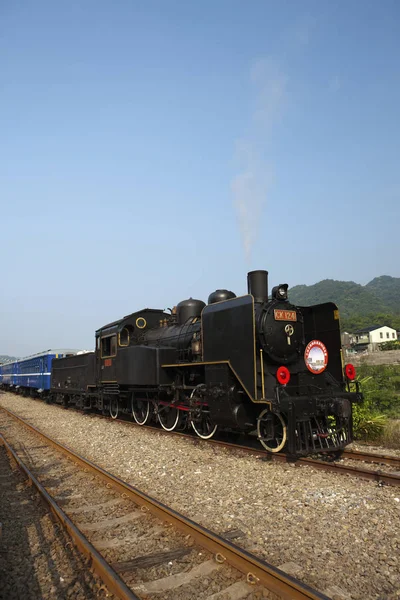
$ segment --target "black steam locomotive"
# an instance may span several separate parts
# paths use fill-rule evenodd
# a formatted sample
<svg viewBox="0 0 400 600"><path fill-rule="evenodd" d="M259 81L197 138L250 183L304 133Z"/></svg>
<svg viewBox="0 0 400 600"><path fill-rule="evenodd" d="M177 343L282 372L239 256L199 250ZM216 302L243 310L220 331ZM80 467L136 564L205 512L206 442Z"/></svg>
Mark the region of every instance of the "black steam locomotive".
<svg viewBox="0 0 400 600"><path fill-rule="evenodd" d="M268 296L268 272L254 271L248 274L248 294L238 297L228 290L217 290L208 297L208 304L191 298L181 302L169 312L146 308L105 326L96 331L96 346L94 352L53 360L50 398L65 405L75 405L82 409L99 409L115 418L121 413L129 413L138 424L145 425L155 417L164 429L170 431L191 426L202 439L210 439L219 428L245 432L257 431L259 441L269 451L278 452L284 449L291 455L337 451L352 441L352 403L362 399L353 365L343 365L338 310L334 303L299 308L288 301L288 284L273 287L270 300Z"/></svg>

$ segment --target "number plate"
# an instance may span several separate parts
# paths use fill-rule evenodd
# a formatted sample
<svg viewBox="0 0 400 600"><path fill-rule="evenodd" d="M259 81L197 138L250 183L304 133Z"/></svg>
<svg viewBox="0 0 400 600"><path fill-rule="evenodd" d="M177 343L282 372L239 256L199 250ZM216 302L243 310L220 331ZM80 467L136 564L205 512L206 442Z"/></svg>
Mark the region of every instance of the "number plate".
<svg viewBox="0 0 400 600"><path fill-rule="evenodd" d="M297 315L296 311L292 311L284 310L274 309L274 316L275 320L288 321L293 321L293 322L297 321Z"/></svg>

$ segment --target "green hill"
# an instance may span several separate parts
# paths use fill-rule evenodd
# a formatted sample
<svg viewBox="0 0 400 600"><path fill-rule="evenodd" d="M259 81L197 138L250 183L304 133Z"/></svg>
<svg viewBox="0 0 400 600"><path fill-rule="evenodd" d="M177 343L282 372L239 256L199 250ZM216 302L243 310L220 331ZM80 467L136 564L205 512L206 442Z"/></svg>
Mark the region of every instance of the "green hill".
<svg viewBox="0 0 400 600"><path fill-rule="evenodd" d="M11 361L16 360L16 358L11 356L5 355L0 355L0 364Z"/></svg>
<svg viewBox="0 0 400 600"><path fill-rule="evenodd" d="M310 286L299 285L289 289L289 298L294 304L306 306L331 301L338 305L342 321L363 326L378 324L387 324L396 327L400 320L400 279L388 276L382 276L374 279L365 286L349 281L324 280Z"/></svg>
<svg viewBox="0 0 400 600"><path fill-rule="evenodd" d="M393 312L400 315L400 278L395 278L385 275L375 278L365 286L365 289L374 294L378 298Z"/></svg>

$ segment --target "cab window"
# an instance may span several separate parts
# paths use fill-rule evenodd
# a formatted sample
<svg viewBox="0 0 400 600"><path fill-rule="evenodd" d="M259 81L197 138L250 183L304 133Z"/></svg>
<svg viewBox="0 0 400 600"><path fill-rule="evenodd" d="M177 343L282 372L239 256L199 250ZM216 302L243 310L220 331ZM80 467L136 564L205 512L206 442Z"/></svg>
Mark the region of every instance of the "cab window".
<svg viewBox="0 0 400 600"><path fill-rule="evenodd" d="M101 356L102 358L111 357L116 355L117 340L117 336L116 335L112 335L101 339Z"/></svg>
<svg viewBox="0 0 400 600"><path fill-rule="evenodd" d="M127 327L125 327L120 331L119 336L119 345L122 346L128 346L130 341L130 335L129 331Z"/></svg>

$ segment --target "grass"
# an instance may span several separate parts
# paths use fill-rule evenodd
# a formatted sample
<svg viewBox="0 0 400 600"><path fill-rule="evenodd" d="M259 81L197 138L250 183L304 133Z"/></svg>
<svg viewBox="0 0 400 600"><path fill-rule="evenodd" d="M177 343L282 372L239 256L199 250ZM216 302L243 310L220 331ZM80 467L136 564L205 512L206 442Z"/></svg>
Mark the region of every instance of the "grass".
<svg viewBox="0 0 400 600"><path fill-rule="evenodd" d="M380 366L366 366L359 369L358 377L364 397L363 403L353 405L354 434L356 439L365 443L377 443L389 448L400 449L400 365Z"/></svg>
<svg viewBox="0 0 400 600"><path fill-rule="evenodd" d="M359 410L357 406L353 413L353 418L355 438L365 442L374 441L379 441L383 436L387 426L388 420L386 416L382 414L376 414L362 408Z"/></svg>
<svg viewBox="0 0 400 600"><path fill-rule="evenodd" d="M400 449L400 420L398 419L396 420L388 420L386 424L380 437L380 444L384 446L389 448Z"/></svg>

